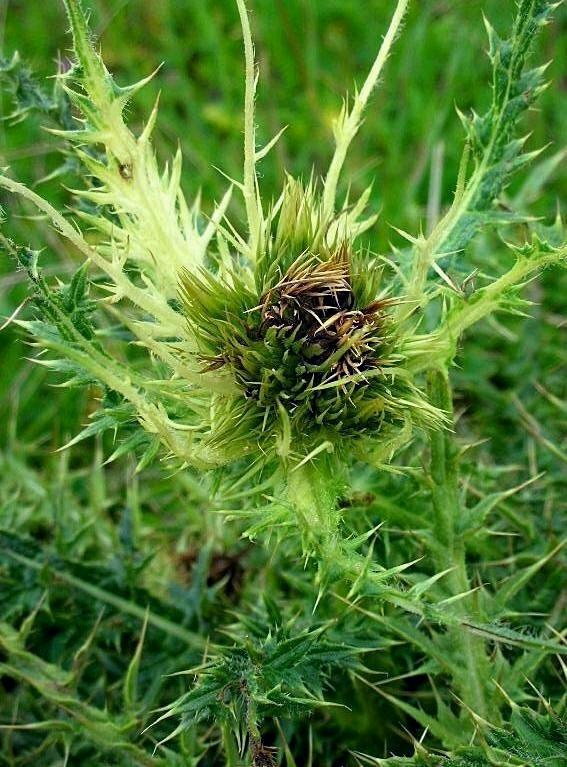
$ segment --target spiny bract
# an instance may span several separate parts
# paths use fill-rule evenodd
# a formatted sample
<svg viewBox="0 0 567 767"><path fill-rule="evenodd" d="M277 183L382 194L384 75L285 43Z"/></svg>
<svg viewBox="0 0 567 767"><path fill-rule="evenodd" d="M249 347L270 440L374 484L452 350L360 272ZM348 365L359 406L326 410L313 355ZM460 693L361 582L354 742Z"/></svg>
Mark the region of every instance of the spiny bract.
<svg viewBox="0 0 567 767"><path fill-rule="evenodd" d="M498 309L521 310L519 287L542 267L565 260L565 246L534 235L524 248L513 247L515 264L497 279L484 281L471 296L445 273L439 262L465 247L482 225L518 223L526 216L500 214L492 204L512 173L533 157L512 134L517 119L544 87L542 68L524 69L533 35L548 19L555 5L544 1L520 3L511 39L503 42L489 27L490 55L494 71L493 103L484 117L464 118L468 136L453 203L427 236L402 233L412 248L391 258L367 253L359 239L376 222L376 215L364 216L371 190L337 205L337 188L346 156L401 25L409 0L400 0L364 85L343 108L335 124L335 151L324 179L304 182L287 176L281 195L266 209L256 168L280 134L260 150L256 145L254 103L257 80L250 26L244 0L236 0L244 38L245 72L243 180L234 180L207 220L201 212L199 197L189 206L180 188L181 154L160 171L150 141L157 114L157 102L143 131L136 138L122 118L128 101L151 77L129 87L118 87L92 44L86 17L79 0L66 0L77 60L69 70L58 75L58 88L76 111L65 110L64 128L54 130L69 142L92 183L76 193L83 205L76 215L97 234L87 237L39 195L3 175L0 186L31 201L105 279L106 298L97 302L112 318L115 334L97 330L86 272L81 269L65 297L50 289L37 268L37 255L5 242L31 275L40 316L35 321L17 321L57 356L41 362L65 374L70 382L97 381L104 389L103 409L73 442L108 428L142 425L147 437L135 430L113 454L144 447L139 466L145 467L163 445L176 464L205 470L234 465L243 482L257 477L297 511L307 552L318 539L317 524L323 525L330 552L336 550L336 504L353 459L384 468L419 429L440 430L450 425L444 407L429 402L425 378L436 371L446 376L464 330ZM246 232L228 216L234 188L241 193L246 213ZM127 343L146 348L149 365L131 365ZM324 506L316 524L308 506ZM85 335L85 306L92 324ZM430 280L433 269L442 280Z"/></svg>
<svg viewBox="0 0 567 767"><path fill-rule="evenodd" d="M368 441L367 448L377 451L402 442L412 435L412 424L441 427L443 414L430 405L414 381L408 362L427 350L426 343L412 348L410 335L392 319L391 307L398 301L382 287L385 266L356 247L348 222L326 221L313 183L306 188L291 178L275 211L270 213L262 248L252 267L235 265L216 271L186 272L182 281L181 298L191 334L197 341L203 372L202 383L219 389L226 380L226 390L216 396L210 442L228 455L240 456L260 449L265 458L275 449L281 459L300 458L321 446L339 450L343 440Z"/></svg>
<svg viewBox="0 0 567 767"><path fill-rule="evenodd" d="M127 88L118 87L91 43L86 18L78 0L66 3L78 61L58 81L78 113L73 129L55 130L71 143L92 181L91 188L75 192L91 209L77 212L85 224L97 230L98 239L88 241L43 199L6 178L3 186L28 198L50 217L55 227L108 277L108 310L157 361L158 376L132 372L114 351L98 345L94 350L76 338L77 363L90 370L96 379L131 403L139 423L182 464L211 469L247 456L256 468L298 465L323 451L354 453L378 466L412 438L415 426L442 428L444 414L429 404L419 377L437 343L436 334L418 336L418 302L411 300L401 316L405 290L388 260L368 255L357 241L376 219L363 217L370 190L357 201L336 206L336 187L348 145L358 129L362 109L375 85L407 6L401 0L368 79L349 111L345 105L336 125L337 149L325 181L305 184L288 176L281 196L265 214L255 167L278 137L262 150L256 149L253 112L256 81L248 17L242 0L237 2L245 40L246 68L244 180L232 184L204 227L198 198L189 208L180 189L181 154L160 173L150 142L158 105L138 138L125 125L122 114L129 100L147 80ZM234 186L242 192L246 206L248 235L245 239L226 215ZM55 350L69 356L61 345Z"/></svg>
<svg viewBox="0 0 567 767"><path fill-rule="evenodd" d="M377 736L386 749L389 732L411 723L456 759L431 756L415 741L415 759L360 757L371 764L563 764L562 722L549 710L549 717L523 716L514 702L534 698L525 686L548 656L566 655L558 626L560 599L551 614L527 613L516 596L560 550L551 522L551 492L532 532L512 506L503 527L489 518L513 496L541 478L535 469L528 481L503 490L500 479L509 466L460 473L465 448L454 433L453 400L448 376L464 332L497 310L522 313L521 287L546 266L565 262L565 233L559 218L551 228L498 199L512 176L538 153L525 153L515 123L544 87L544 68L527 68L531 42L556 5L546 0L519 0L510 39L501 40L487 23L493 76L492 103L484 115L463 116L467 135L454 197L446 212L434 209L428 221L428 235L401 233L409 245L389 258L365 251L361 239L376 217L363 217L370 193L337 203L337 184L351 142L401 24L408 0L400 0L363 88L345 104L335 124L335 150L325 177L306 183L287 177L281 195L266 206L256 167L277 140L256 147L254 101L256 80L253 46L244 0L236 0L243 30L245 74L243 179L236 179L207 219L200 209L200 199L188 205L180 189L181 154L162 171L149 141L157 117L157 105L139 137L124 125L124 107L142 84L118 88L92 44L80 0L66 0L77 62L56 81L61 130L87 177L88 188L77 191L81 223L88 236L26 186L0 175L0 187L30 200L85 259L69 284L52 287L40 271L38 254L0 238L27 271L35 294L33 320L17 320L36 340L39 362L59 372L68 384L97 384L103 405L75 441L113 429L127 435L111 457L143 449L142 469L164 445L177 466L197 468L168 481L151 524L153 534L174 507L182 540L192 514L202 544L190 589L172 592L179 605L161 597L171 588L168 574L159 573L159 600L136 587L150 561L159 570L175 546L167 522L164 546L137 550L137 511L126 502L118 536L109 512L116 499L89 498L95 510L61 514L61 476L45 501L53 518L54 546L28 542L12 531L1 530L2 578L8 583L9 599L29 607L29 592L66 624L71 592L81 592L91 609L107 606L71 661L64 631L38 655L25 646L42 605L17 618L19 629L0 623L3 671L59 708L45 718L39 705L28 727L59 732L66 754L78 754L83 733L106 753L145 765L200 762L219 732L226 764L274 765L270 737L263 737L265 721L336 704L323 693L338 681L350 703L360 684L381 694L388 707L365 709L357 721L375 738L375 725L386 711L390 727ZM246 578L237 577L238 622L228 627L208 592L220 592L222 575L209 588L215 511L246 520L236 533L250 538L266 533L282 544L266 553L260 569L244 554ZM125 714L117 716L113 697L117 694L116 651L104 651L104 671L88 699L81 675L90 646L100 648L98 624L106 624L110 647L126 647L114 611L145 623L124 681ZM486 239L502 251L486 262L463 252L481 228L516 225L514 244ZM81 559L91 546L81 539L121 539L104 567L90 568ZM144 727L163 744L181 735L179 751L152 758L132 741ZM171 672L187 662L185 653L171 663L172 641L180 641L202 660L191 669L194 684L171 680ZM32 502L8 484L13 525L34 506L37 481L29 481ZM146 679L136 690L145 632L166 663L149 661ZM563 462L564 456L527 413L528 431ZM422 430L426 447L405 453L403 470L391 461ZM264 598L264 609L253 610L263 592L276 592L289 609L283 613ZM240 193L246 214L244 227L230 208L233 191ZM163 682L162 705L153 726L147 716ZM281 727L280 761L295 764ZM533 606L544 610L552 603L554 582ZM360 652L380 650L380 661L360 664ZM510 620L535 618L528 631L511 627ZM520 550L508 522L530 540ZM358 460L395 474L362 470ZM327 611L331 620L315 623L314 613ZM383 688L373 672L389 673ZM65 598L51 601L51 593L62 588ZM206 632L225 636L214 646ZM204 623L203 604L216 618ZM318 763L320 751L300 762ZM60 667L43 658L58 655Z"/></svg>

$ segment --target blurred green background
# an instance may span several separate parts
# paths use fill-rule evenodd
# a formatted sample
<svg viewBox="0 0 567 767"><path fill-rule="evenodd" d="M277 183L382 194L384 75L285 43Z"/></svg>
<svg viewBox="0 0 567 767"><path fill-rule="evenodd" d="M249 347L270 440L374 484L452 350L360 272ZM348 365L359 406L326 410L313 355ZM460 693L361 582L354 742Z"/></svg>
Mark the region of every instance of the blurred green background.
<svg viewBox="0 0 567 767"><path fill-rule="evenodd" d="M119 571L122 582L136 583L136 557L154 556L144 584L186 600L198 546L204 541L215 551L236 553L224 563L235 579L242 578L240 555L253 575L265 576L262 549L238 542L239 528L205 513L210 499L189 472L165 478L159 464L135 478L129 457L102 467L103 445L91 439L62 454L54 451L77 432L96 407L96 391L57 389L49 373L25 360L31 354L20 331L12 326L0 333L0 525L29 535L76 559L103 561ZM381 254L404 244L392 225L414 233L427 228L432 158L442 167L440 206L451 203L464 133L455 109L484 111L490 102L490 69L482 13L505 35L514 12L514 0L413 0L403 30L350 154L346 174L355 195L372 183L371 208L381 211L379 221L364 242ZM154 138L159 156L165 162L180 144L184 160L183 185L189 200L202 189L204 210L223 194L228 182L219 171L237 179L241 174L243 73L241 32L233 0L85 0L107 64L120 84L132 83L164 63L154 79L129 106L130 125L139 130L160 92L160 116ZM542 529L556 535L557 515L565 504L567 448L564 417L540 389L542 385L562 401L567 395L565 320L566 272L550 271L528 288L533 319L502 318L477 328L455 373L459 411L467 411L459 426L470 440L489 438L476 468L486 490L508 487L544 469L547 478L518 503L529 542L544 546ZM278 195L285 171L305 176L324 173L333 150L332 125L347 91L364 81L395 4L392 0L249 0L260 73L257 107L258 141L264 144L285 125L290 126L260 169L264 199ZM48 121L37 114L14 123L9 88L0 94L0 165L60 207L73 204L72 188L83 183L70 173L42 183L61 163L61 142L42 128ZM41 80L53 75L68 53L67 23L59 0L0 0L0 55L9 58L16 49ZM528 148L550 144L544 159L564 149L567 124L567 14L564 6L537 42L534 62L552 61L548 71L551 86L523 122L522 133L531 132ZM75 269L75 256L31 211L0 194L8 219L4 231L20 242L44 248L42 263L52 276ZM567 192L566 163L556 163L543 188L532 194L524 173L507 192L549 223ZM8 260L0 261L0 325L28 295L24 276ZM97 700L103 700L104 679L120 677L112 666L131 656L134 647L112 636L96 661L107 670L97 685ZM497 268L499 238L481 236L469 254L470 261ZM376 702L348 743L352 748L376 737ZM45 642L45 651L59 660L82 636ZM66 595L59 606L63 615L86 609ZM32 610L42 593L29 587L28 609ZM210 626L199 612L197 627ZM236 218L244 213L234 201ZM533 419L528 422L517 401Z"/></svg>
<svg viewBox="0 0 567 767"><path fill-rule="evenodd" d="M349 178L357 190L374 181L373 203L383 211L376 237L382 248L391 236L387 223L415 229L424 214L432 149L442 144L444 163L443 201L448 203L454 186L455 169L462 147L462 130L454 108L483 110L490 98L488 63L482 13L504 34L509 27L514 4L500 0L429 0L411 3L404 30L369 109L365 124L349 158ZM230 0L211 2L204 0L122 0L115 2L91 0L92 22L109 67L122 84L137 80L163 64L153 83L137 97L130 114L134 125L142 123L159 91L161 95L161 110L157 142L164 159L180 144L185 160L185 187L190 197L201 187L206 201L218 196L227 185L214 166L230 175L239 176L241 162L242 44L235 4ZM294 174L323 173L332 152L332 124L346 91L362 81L372 61L394 5L388 0L254 0L249 3L260 70L258 105L258 142L263 143L285 125L289 126L274 153L262 164L262 179L266 196L277 193L285 169ZM5 56L17 49L39 76L50 76L68 51L67 26L59 1L4 0L0 18ZM559 96L565 87L565 13L538 40L537 61L553 60L548 73L553 85L529 119L533 147L550 142L560 147L567 119L567 101ZM11 130L4 124L0 137L2 158L22 180L38 180L52 168L54 142L34 132L35 126ZM5 99L2 113L11 110Z"/></svg>
<svg viewBox="0 0 567 767"><path fill-rule="evenodd" d="M386 67L384 80L374 95L363 126L351 150L346 174L355 194L373 183L371 207L381 212L378 224L367 237L371 248L382 252L404 243L391 225L414 232L427 227L427 205L432 156L442 165L441 205L451 202L464 133L455 109L483 111L490 101L490 73L482 14L487 16L499 32L507 33L513 13L513 0L426 0L412 3L403 32ZM241 173L243 70L241 34L233 0L90 0L92 24L108 65L122 85L138 80L163 63L153 82L140 93L130 108L131 125L141 127L159 91L162 100L155 139L160 159L167 160L180 144L184 159L184 188L189 199L202 189L204 210L225 191L227 182L218 169L237 179ZM388 0L250 0L250 8L260 70L257 115L259 144L265 144L284 124L289 127L259 170L266 200L278 194L285 171L303 175L324 173L332 153L332 125L346 92L362 82L376 52L394 5ZM69 42L62 4L56 0L1 0L0 5L0 42L2 55L9 58L17 49L39 78L49 78L68 54ZM61 165L60 143L43 129L46 120L36 116L15 125L9 118L12 108L10 93L1 94L0 165L10 166L12 174L61 206L73 202L65 187L77 186L71 173L46 183L37 183ZM567 124L566 74L567 44L565 9L538 40L537 61L553 60L548 71L551 85L525 123L531 149L549 143L548 156L562 148ZM8 231L21 241L48 248L42 262L70 270L74 256L45 228L14 217L25 212L2 199L9 214ZM24 400L30 367L21 361L24 350L11 329L0 336L4 373L0 385L3 413L12 406L16 390ZM0 266L0 315L7 317L25 296L21 275L13 272L13 264L3 261ZM529 209L536 215L554 216L557 201L566 196L565 163L549 178L545 192ZM64 408L58 407L55 422L65 419L63 430L72 430L78 402L73 396ZM35 411L32 419L39 434L44 424ZM58 429L49 413L52 435Z"/></svg>

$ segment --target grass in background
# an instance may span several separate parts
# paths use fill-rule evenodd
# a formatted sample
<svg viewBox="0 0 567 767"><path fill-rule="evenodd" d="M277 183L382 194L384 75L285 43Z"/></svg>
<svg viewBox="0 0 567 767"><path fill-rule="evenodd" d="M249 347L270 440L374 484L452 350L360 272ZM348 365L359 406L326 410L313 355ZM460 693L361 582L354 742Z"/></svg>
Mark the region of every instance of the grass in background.
<svg viewBox="0 0 567 767"><path fill-rule="evenodd" d="M55 390L43 371L28 364L21 335L10 327L1 334L0 421L0 525L5 531L2 546L18 556L0 559L1 677L0 721L30 725L1 731L0 763L17 764L71 764L224 764L214 732L204 727L184 732L166 757L152 746L172 729L166 723L139 735L152 718L149 712L187 690L186 678L166 675L199 665L208 652L204 637L246 631L264 638L274 617L267 606L251 626L248 607L264 592L275 593L286 606L285 622L295 615L299 633L311 623L312 574L289 568L293 544L271 552L240 539L241 526L216 515L209 488L189 471L166 478L158 465L136 476L130 455L104 465L112 450L111 439L86 440L64 453L53 452L79 431L96 405L97 390ZM474 556L482 582L497 583L512 567L540 562L561 541L565 504L565 302L567 274L554 269L529 286L532 319L487 321L469 344L455 379L461 409L460 436L468 442L488 438L466 461L467 490L472 498L545 475L499 506L495 530L477 540ZM453 107L482 109L489 101L489 66L481 10L499 31L509 28L512 2L425 2L413 8L348 161L355 193L375 179L370 205L382 212L368 243L376 253L404 243L390 224L409 231L425 230L451 200L462 143L462 127ZM184 160L183 187L189 195L202 187L204 200L220 199L226 184L210 160L231 176L240 174L242 138L242 65L240 25L232 2L131 2L92 2L94 29L100 34L106 61L120 83L132 82L165 61L153 84L134 100L131 118L141 124L158 89L162 91L157 149L167 159L180 136ZM287 123L291 126L261 168L264 183L277 195L283 165L296 175L325 170L330 154L331 130L345 87L363 78L391 12L390 3L335 0L256 0L250 7L262 76L257 109L261 143ZM411 754L426 725L392 701L419 702L427 713L435 709L437 692L429 670L401 639L355 612L341 617L340 633L371 649L364 663L376 673L375 691L365 686L347 660L330 681L331 698L352 707L320 710L309 720L275 719L267 741L278 745L283 764L339 765L353 759L348 752ZM554 58L548 74L554 83L524 123L533 147L553 142L538 165L506 192L511 200L550 221L566 191L565 164L559 163L567 122L563 64L567 57L566 15L563 8L538 41L537 62ZM17 49L40 79L51 74L69 45L60 5L11 1L0 7L5 57ZM352 530L360 532L385 521L376 556L403 560L416 552L404 523L404 505L411 504L412 490L400 480L361 472L352 507ZM30 184L58 169L57 140L41 131L42 117L33 117L0 132L1 165L10 165L16 178ZM566 603L564 564L555 556L532 581L528 614L522 598L510 603L510 615L530 632L558 626ZM12 218L9 225L15 239L48 242L56 270L73 270L73 258L49 232ZM7 317L27 294L20 275L6 262L0 272L0 308ZM561 666L549 658L537 674L537 688L563 711ZM59 206L71 202L72 173L42 183L41 193ZM476 262L490 272L495 235L485 235L474 245ZM323 685L325 672L311 658L301 674ZM26 648L10 629L30 620ZM340 594L334 609L327 605L320 620L341 616ZM543 710L535 694L522 693L522 703ZM2 114L11 113L10 95L3 93ZM431 727L428 744L442 739ZM148 604L152 610L141 642ZM454 703L444 697L448 717Z"/></svg>

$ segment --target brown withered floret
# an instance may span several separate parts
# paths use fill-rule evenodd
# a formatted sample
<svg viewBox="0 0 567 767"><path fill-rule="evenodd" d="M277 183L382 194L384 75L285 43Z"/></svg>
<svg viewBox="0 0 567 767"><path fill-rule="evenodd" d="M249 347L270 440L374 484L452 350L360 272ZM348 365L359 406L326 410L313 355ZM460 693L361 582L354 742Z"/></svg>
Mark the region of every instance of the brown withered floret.
<svg viewBox="0 0 567 767"><path fill-rule="evenodd" d="M332 376L338 378L354 375L377 365L376 348L379 343L378 332L381 311L385 305L386 301L376 301L361 310L355 306L355 298L350 281L348 261L343 258L327 262L307 261L291 269L278 284L265 293L260 302L261 316L259 334L262 338L269 328L275 328L280 337L291 338L302 342L304 355L311 365L323 364L334 356L338 357L332 368Z"/></svg>
<svg viewBox="0 0 567 767"><path fill-rule="evenodd" d="M253 767L276 767L276 762L275 757L276 749L270 747L264 746L260 740L252 744L252 763Z"/></svg>
<svg viewBox="0 0 567 767"><path fill-rule="evenodd" d="M392 302L386 298L374 301L365 306L359 306L352 286L350 261L347 253L341 250L327 261L315 256L298 259L274 286L264 292L256 306L247 313L248 319L236 344L228 346L214 357L203 358L209 372L230 365L246 399L258 401L260 405L270 408L276 402L283 402L290 413L302 406L317 418L324 418L326 425L342 424L344 403L349 402L354 390L369 383L370 373L380 368L387 350L384 345L385 335L385 308Z"/></svg>

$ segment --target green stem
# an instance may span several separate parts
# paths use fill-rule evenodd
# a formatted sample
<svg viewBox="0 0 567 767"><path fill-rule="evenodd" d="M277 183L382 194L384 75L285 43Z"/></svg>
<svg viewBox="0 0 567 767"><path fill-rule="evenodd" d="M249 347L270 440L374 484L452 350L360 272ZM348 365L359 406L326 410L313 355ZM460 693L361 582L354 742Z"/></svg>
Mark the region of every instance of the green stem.
<svg viewBox="0 0 567 767"><path fill-rule="evenodd" d="M445 628L439 652L447 656L444 666L452 678L454 689L464 705L477 715L494 724L499 724L500 716L491 685L492 671L486 649L486 639L472 631L471 627L484 624L470 592L471 585L466 564L466 545L459 531L459 522L463 512L459 491L459 453L453 436L449 431L433 431L430 438L431 456L429 474L433 504L433 540L431 551L436 570L441 572L451 568L444 579L450 597L460 597L453 602L450 614L444 610L424 609L424 605L390 584L398 569L384 570L358 553L342 536L340 526L341 515L337 502L345 483L339 460L335 455L320 455L315 459L287 472L287 498L294 510L303 540L303 552L313 557L319 566L319 576L322 586L338 581L365 584L378 600L422 618L435 616ZM452 394L446 373L431 372L428 382L430 401L435 406L442 409L452 418Z"/></svg>
<svg viewBox="0 0 567 767"><path fill-rule="evenodd" d="M239 767L240 763L239 753L235 737L230 725L226 722L222 722L221 727L222 745L225 757L225 767Z"/></svg>
<svg viewBox="0 0 567 767"><path fill-rule="evenodd" d="M433 529L435 541L432 551L436 567L440 571L453 567L445 581L452 597L465 593L471 589L466 563L466 543L458 533L458 524L463 511L459 491L459 477L458 452L454 437L450 432L438 430L431 433L430 440L431 457L429 470L433 503ZM456 663L456 668L462 669L454 680L459 694L465 704L480 716L492 722L498 719L498 713L493 704L489 683L491 672L484 641L459 625L449 629L456 650L462 663ZM431 403L445 411L453 419L452 395L447 373L435 371L429 374L428 387ZM473 599L469 595L454 602L459 617L476 618Z"/></svg>
<svg viewBox="0 0 567 767"><path fill-rule="evenodd" d="M296 514L297 522L302 534L304 552L312 553L319 563L324 579L331 582L344 576L342 565L343 553L343 544L339 529L340 517L337 501L343 486L341 469L338 461L332 456L321 455L307 463L290 469L287 476L287 496Z"/></svg>

